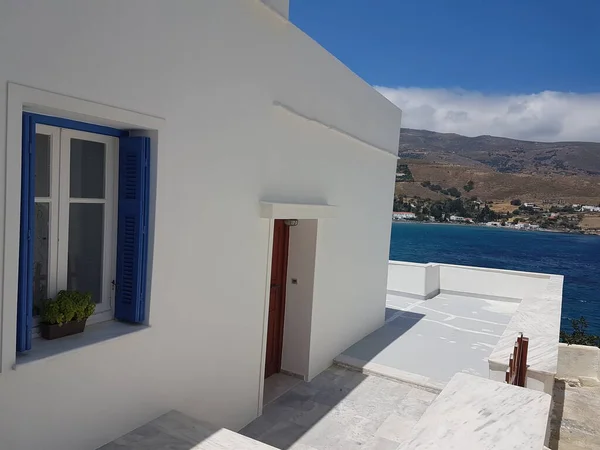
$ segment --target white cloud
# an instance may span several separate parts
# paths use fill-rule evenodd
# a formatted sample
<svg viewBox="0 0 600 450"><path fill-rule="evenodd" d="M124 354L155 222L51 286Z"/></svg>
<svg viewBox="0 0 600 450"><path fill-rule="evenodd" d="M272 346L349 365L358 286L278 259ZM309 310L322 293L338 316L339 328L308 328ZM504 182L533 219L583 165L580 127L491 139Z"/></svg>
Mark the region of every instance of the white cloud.
<svg viewBox="0 0 600 450"><path fill-rule="evenodd" d="M486 95L476 92L462 90L376 87L378 91L403 110L403 127L443 132L451 132L470 136L489 135L528 140L549 141L562 141L571 140L600 142L600 93L582 94L546 91L540 93L523 95Z"/></svg>

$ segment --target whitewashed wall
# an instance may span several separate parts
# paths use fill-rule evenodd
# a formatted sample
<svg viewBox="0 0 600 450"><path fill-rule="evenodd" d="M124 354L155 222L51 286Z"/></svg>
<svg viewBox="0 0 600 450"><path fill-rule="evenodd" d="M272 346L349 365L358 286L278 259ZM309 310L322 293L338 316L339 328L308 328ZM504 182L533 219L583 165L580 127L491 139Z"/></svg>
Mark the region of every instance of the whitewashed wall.
<svg viewBox="0 0 600 450"><path fill-rule="evenodd" d="M2 369L0 383L0 449L93 449L173 408L217 425L237 429L253 419L259 410L267 274L269 221L259 217L259 200L337 204L340 218L318 221L309 364L310 376L325 368L338 353L383 323L391 209L400 112L310 39L259 1L220 0L172 3L159 0L5 0L0 7L0 144L7 142L6 87L9 81L123 109L164 119L155 150L155 221L151 283L150 329L14 369L14 328L6 327L14 318L16 300L18 185L13 182L20 169L0 158L0 207L7 219L0 222L0 246L5 255L2 265ZM5 193L6 173L14 185ZM20 151L9 139L8 153Z"/></svg>
<svg viewBox="0 0 600 450"><path fill-rule="evenodd" d="M549 275L524 272L503 270L479 268L442 264L440 268L440 284L442 290L459 292L519 300L526 296L535 294L545 289L548 283Z"/></svg>
<svg viewBox="0 0 600 450"><path fill-rule="evenodd" d="M544 274L444 264L432 263L422 264L398 261L390 261L388 268L388 289L421 297L428 298L440 291L461 293L484 296L484 297L518 301L527 296L536 294L546 289L550 275Z"/></svg>
<svg viewBox="0 0 600 450"><path fill-rule="evenodd" d="M310 344L314 288L316 245L318 225L318 220L300 220L297 226L290 228L289 254L288 259L285 311L285 321L282 360L282 369L289 372L307 378L309 374ZM296 280L296 285L291 281Z"/></svg>
<svg viewBox="0 0 600 450"><path fill-rule="evenodd" d="M437 264L423 264L395 261L390 261L388 267L388 277L387 290L392 291L399 292L421 298L426 299L438 294L440 290L440 266Z"/></svg>

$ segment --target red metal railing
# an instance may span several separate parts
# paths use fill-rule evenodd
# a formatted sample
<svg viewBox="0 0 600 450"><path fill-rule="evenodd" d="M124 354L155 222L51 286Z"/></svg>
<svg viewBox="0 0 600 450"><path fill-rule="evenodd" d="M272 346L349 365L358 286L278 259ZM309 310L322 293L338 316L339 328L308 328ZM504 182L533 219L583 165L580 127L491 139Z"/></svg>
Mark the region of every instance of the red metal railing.
<svg viewBox="0 0 600 450"><path fill-rule="evenodd" d="M509 366L506 372L506 376L505 380L508 384L525 387L527 372L527 358L529 339L523 336L521 332L515 343L514 350L509 359Z"/></svg>

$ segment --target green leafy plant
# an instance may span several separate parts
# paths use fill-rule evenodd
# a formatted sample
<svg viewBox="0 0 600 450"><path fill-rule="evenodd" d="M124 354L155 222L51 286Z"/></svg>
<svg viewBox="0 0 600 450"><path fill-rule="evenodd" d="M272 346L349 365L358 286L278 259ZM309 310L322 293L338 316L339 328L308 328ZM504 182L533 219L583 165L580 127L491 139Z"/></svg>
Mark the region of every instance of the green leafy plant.
<svg viewBox="0 0 600 450"><path fill-rule="evenodd" d="M564 331L560 331L560 341L571 345L575 344L580 345L596 346L600 347L600 337L595 335L587 334L585 330L589 327L586 320L583 316L578 319L571 319L571 325L573 330L570 334Z"/></svg>
<svg viewBox="0 0 600 450"><path fill-rule="evenodd" d="M83 293L76 291L67 291L63 290L58 293L55 299L50 299L43 302L40 308L40 315L42 323L53 324L57 324L61 326L65 323L73 321L81 321L86 319L94 313L96 305L91 299L91 293Z"/></svg>

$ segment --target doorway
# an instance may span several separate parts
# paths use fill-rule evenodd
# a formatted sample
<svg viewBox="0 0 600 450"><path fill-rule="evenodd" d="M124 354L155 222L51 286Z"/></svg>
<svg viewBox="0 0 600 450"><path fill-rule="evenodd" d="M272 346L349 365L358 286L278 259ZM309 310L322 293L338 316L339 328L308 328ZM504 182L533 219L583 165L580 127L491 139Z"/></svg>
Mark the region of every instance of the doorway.
<svg viewBox="0 0 600 450"><path fill-rule="evenodd" d="M278 219L274 221L273 242L270 289L265 366L265 379L276 373L280 372L281 368L285 311L286 282L287 276L288 255L289 241L289 228L285 224L284 220Z"/></svg>

